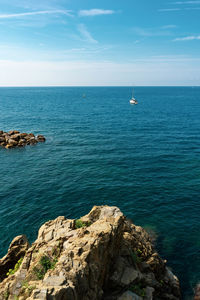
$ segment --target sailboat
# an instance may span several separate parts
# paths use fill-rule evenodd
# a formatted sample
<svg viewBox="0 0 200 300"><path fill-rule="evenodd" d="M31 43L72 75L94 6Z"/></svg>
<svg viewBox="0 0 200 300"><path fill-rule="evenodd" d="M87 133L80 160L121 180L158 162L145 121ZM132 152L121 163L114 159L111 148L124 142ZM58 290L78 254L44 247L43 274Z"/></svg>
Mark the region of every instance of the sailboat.
<svg viewBox="0 0 200 300"><path fill-rule="evenodd" d="M134 92L133 94L134 90L132 90L132 98L130 100L130 104L134 104L132 105L138 104L138 102L134 97Z"/></svg>

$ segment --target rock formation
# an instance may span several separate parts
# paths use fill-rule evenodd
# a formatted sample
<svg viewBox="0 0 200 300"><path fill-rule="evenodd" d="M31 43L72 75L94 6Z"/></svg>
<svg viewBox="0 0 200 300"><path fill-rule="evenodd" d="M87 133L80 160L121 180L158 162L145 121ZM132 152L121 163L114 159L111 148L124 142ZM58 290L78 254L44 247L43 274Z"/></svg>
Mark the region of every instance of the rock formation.
<svg viewBox="0 0 200 300"><path fill-rule="evenodd" d="M29 244L27 240L26 236L22 235L21 236L17 236L12 242L9 247L8 252L0 261L0 281L1 281L5 278L7 273L18 261L22 256L23 258L25 254L29 247Z"/></svg>
<svg viewBox="0 0 200 300"><path fill-rule="evenodd" d="M197 285L195 289L195 293L194 300L200 300L200 284L197 284Z"/></svg>
<svg viewBox="0 0 200 300"><path fill-rule="evenodd" d="M180 300L180 290L178 280L168 268L165 261L161 259L152 244L149 236L144 229L129 222L117 207L95 206L89 214L78 220L66 219L60 216L54 220L46 222L39 230L37 239L28 249L28 242L24 236L17 237L11 244L8 253L0 262L0 270L3 270L0 286L0 300L11 300L15 299L22 300L44 299L65 300L149 300L153 299L158 300ZM14 248L15 258L10 254L17 243L18 248ZM20 256L21 260L16 263Z"/></svg>
<svg viewBox="0 0 200 300"><path fill-rule="evenodd" d="M23 147L27 145L33 145L38 143L39 142L45 142L45 137L42 135L38 135L36 138L35 135L32 133L20 133L20 132L16 130L12 130L8 132L0 131L0 146L1 146L7 149L18 147Z"/></svg>

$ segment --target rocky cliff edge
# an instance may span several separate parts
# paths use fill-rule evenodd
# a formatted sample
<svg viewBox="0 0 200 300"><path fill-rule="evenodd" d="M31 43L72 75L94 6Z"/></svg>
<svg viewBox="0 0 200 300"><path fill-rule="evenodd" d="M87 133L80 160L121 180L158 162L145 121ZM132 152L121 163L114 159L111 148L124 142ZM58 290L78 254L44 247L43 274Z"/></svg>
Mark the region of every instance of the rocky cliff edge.
<svg viewBox="0 0 200 300"><path fill-rule="evenodd" d="M0 260L0 300L30 300L34 299L63 300L147 300L156 299L165 300L177 300L181 298L178 280L168 268L165 261L161 259L152 244L149 236L145 230L131 223L117 207L95 206L89 214L78 220L73 220L59 217L54 220L46 222L39 230L37 240L30 246L25 236L19 236L14 239L9 248L7 255Z"/></svg>

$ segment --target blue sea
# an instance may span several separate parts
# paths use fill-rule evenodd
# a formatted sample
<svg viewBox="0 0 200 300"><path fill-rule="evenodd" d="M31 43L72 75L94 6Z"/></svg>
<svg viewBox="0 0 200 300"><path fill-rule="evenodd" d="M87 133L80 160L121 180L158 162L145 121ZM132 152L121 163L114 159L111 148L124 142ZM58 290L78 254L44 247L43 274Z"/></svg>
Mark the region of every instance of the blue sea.
<svg viewBox="0 0 200 300"><path fill-rule="evenodd" d="M200 87L135 87L135 96L138 100L139 105L130 105L129 100L132 92L130 87L68 87L36 88L0 88L0 130L8 131L14 129L24 132L46 135L47 142L32 146L7 150L0 148L0 257L5 254L12 239L19 234L26 234L31 243L36 238L39 227L46 221L61 215L71 218L77 218L89 212L93 205L116 205L136 224L154 232L157 237L156 246L161 256L168 260L168 264L179 278L185 299L189 298L193 288L200 279Z"/></svg>

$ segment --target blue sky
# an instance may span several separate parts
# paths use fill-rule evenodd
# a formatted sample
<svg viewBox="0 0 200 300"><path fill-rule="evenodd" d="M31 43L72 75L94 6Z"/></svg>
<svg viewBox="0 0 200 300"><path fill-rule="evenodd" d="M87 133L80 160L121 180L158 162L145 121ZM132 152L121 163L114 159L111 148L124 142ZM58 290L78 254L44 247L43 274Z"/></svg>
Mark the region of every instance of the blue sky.
<svg viewBox="0 0 200 300"><path fill-rule="evenodd" d="M104 0L100 1L92 0L10 0L0 0L0 86L11 86L88 85L144 85L200 85L200 1L196 0L175 1L171 0L142 0L138 1L132 0Z"/></svg>

